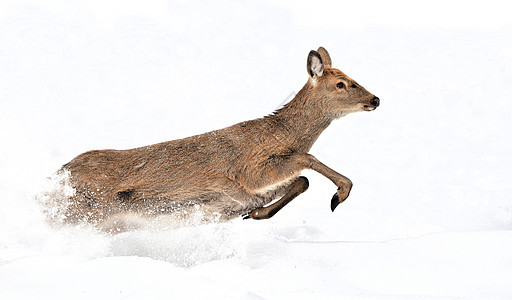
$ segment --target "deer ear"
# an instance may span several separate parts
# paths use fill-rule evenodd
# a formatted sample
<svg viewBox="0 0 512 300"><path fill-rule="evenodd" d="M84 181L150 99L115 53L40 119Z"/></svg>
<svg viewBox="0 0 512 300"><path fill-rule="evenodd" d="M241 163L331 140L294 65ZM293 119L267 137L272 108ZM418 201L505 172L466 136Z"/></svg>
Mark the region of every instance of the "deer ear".
<svg viewBox="0 0 512 300"><path fill-rule="evenodd" d="M321 47L319 47L317 51L320 55L322 59L323 63L325 67L329 67L329 69L332 65L332 62L330 56L328 52L325 48Z"/></svg>
<svg viewBox="0 0 512 300"><path fill-rule="evenodd" d="M324 65L322 61L322 59L319 53L313 50L311 50L308 57L307 64L307 70L309 74L312 79L316 79L321 76L322 76L324 69Z"/></svg>

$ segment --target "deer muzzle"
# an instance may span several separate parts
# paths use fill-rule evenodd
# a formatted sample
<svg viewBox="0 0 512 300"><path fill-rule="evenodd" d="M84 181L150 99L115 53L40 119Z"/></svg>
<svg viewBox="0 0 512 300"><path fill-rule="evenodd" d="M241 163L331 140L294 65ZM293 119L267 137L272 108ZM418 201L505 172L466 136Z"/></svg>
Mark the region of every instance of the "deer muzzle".
<svg viewBox="0 0 512 300"><path fill-rule="evenodd" d="M364 104L363 106L363 110L368 111L372 111L376 109L380 104L380 99L378 97L374 97L370 102L369 104Z"/></svg>

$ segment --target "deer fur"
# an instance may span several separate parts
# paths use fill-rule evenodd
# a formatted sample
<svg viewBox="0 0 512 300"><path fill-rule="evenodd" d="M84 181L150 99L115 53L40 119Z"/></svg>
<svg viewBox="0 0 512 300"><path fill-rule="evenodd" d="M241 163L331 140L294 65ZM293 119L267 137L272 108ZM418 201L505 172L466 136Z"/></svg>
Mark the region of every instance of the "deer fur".
<svg viewBox="0 0 512 300"><path fill-rule="evenodd" d="M379 99L339 70L331 67L331 60L327 51L321 47L316 51L310 51L307 61L308 81L294 99L272 114L258 119L242 122L229 127L186 138L128 150L99 150L83 153L64 165L60 171L69 174L69 181L74 191L64 212L66 223L85 221L97 224L124 214L130 215L153 216L164 214L182 218L196 211L203 211L205 218L214 216L223 221L242 216L254 219L265 219L271 217L293 199L308 188L308 180L300 175L304 169L312 169L329 178L338 189L331 201L332 210L347 198L352 187L351 181L322 163L308 152L323 131L336 119L353 112L374 110L379 104ZM264 207L276 199L280 199L271 205Z"/></svg>

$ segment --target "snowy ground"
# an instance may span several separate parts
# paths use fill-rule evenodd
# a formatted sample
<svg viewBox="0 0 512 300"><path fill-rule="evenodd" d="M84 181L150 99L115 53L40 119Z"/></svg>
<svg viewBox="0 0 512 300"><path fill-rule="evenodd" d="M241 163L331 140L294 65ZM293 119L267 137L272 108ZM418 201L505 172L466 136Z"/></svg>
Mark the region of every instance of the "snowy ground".
<svg viewBox="0 0 512 300"><path fill-rule="evenodd" d="M3 1L0 5L0 266L0 299L167 299L171 298L258 299L510 299L512 295L512 113L512 25L499 1L480 3L433 1L423 4L402 1L324 2L293 3L286 1L256 3L220 1L214 4L164 1L139 4L134 1L107 2L31 1ZM318 158L355 182L350 198L331 214L329 204L336 187L315 172L303 172L310 180L310 189L269 221L236 220L230 223L177 227L172 222L110 237L89 228L49 229L33 197L45 187L45 178L78 154L91 149L125 149L192 135L268 114L306 82L306 54L321 45L330 51L334 65L381 98L381 106L375 112L354 114L334 122L310 151Z"/></svg>

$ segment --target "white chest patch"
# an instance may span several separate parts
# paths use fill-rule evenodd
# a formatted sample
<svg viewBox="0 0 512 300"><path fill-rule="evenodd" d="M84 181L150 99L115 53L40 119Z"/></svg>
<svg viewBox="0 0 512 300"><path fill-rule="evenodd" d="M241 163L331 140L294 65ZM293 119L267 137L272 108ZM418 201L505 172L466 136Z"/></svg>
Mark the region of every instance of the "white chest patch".
<svg viewBox="0 0 512 300"><path fill-rule="evenodd" d="M259 190L255 191L259 196L265 197L272 196L277 192L283 187L289 185L295 178L296 177L292 177L290 178L272 185L267 186Z"/></svg>

